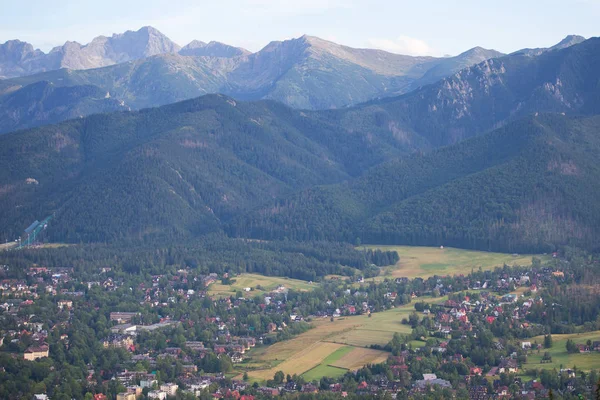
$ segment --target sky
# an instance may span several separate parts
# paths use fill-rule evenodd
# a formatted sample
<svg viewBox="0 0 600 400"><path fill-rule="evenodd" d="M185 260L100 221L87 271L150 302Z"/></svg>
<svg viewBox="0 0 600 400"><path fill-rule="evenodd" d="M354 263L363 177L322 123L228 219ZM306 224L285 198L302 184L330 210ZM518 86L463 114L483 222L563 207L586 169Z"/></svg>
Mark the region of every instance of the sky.
<svg viewBox="0 0 600 400"><path fill-rule="evenodd" d="M475 46L495 49L506 53L528 47L549 47L569 34L578 34L587 37L600 36L600 0L505 0L501 1L469 0L211 0L105 0L99 1L77 0L0 0L0 44L13 38L26 41L46 52L70 39L83 44L100 35L108 36L149 25L154 27L182 46L195 39L205 41L215 40L257 51L273 40L284 40L308 34L353 47L377 48L401 54L442 56L455 55Z"/></svg>

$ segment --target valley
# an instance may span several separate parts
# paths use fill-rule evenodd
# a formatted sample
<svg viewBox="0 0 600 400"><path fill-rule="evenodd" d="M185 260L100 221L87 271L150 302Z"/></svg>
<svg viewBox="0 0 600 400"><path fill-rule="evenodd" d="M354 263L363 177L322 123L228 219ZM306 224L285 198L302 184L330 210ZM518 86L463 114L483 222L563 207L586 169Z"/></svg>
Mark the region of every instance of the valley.
<svg viewBox="0 0 600 400"><path fill-rule="evenodd" d="M403 400L592 399L600 392L600 40L571 34L573 26L592 37L599 12L588 2L577 2L553 14L550 5L509 4L510 15L483 3L467 7L383 2L291 2L241 1L238 8L221 1L194 7L157 1L134 7L135 2L114 5L107 14L99 4L56 4L48 11L41 3L21 14L7 7L0 36L19 34L0 43L0 259L0 399L17 400L363 400L375 398ZM490 21L510 19L511 31L487 29ZM142 28L107 34L131 21L145 21ZM216 35L229 43L199 39ZM481 40L503 51L480 47ZM322 36L302 34L309 27Z"/></svg>

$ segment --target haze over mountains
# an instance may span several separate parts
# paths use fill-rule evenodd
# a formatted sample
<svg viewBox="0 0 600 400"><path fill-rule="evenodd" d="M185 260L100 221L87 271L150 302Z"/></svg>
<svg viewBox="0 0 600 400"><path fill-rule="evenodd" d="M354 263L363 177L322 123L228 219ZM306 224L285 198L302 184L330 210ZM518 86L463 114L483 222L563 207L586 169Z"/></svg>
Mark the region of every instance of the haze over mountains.
<svg viewBox="0 0 600 400"><path fill-rule="evenodd" d="M55 212L50 238L57 241L92 242L172 240L223 230L234 236L268 239L322 239L420 244L450 244L455 246L512 251L548 251L564 243L592 247L600 225L600 211L595 200L600 194L600 170L597 162L600 103L600 39L594 38L572 46L535 55L522 52L485 61L409 93L339 110L299 111L273 101L244 102L222 95L212 95L152 109L99 115L0 136L0 209L7 210L0 221L7 236L17 235L27 222ZM431 59L393 58L380 65L363 53L326 43L308 49L312 60L351 59L383 74L388 69L410 69ZM303 38L248 56L256 60L284 60L281 51L306 51L305 44L321 40ZM183 58L179 54L150 59ZM128 69L141 60L116 67ZM110 67L78 74L114 69ZM74 73L58 71L66 77Z"/></svg>

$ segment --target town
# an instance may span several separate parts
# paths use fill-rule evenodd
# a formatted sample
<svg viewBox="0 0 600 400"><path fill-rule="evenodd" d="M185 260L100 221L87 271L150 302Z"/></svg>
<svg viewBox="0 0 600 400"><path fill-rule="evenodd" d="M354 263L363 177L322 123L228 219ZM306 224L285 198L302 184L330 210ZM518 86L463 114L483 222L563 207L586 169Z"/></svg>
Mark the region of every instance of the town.
<svg viewBox="0 0 600 400"><path fill-rule="evenodd" d="M570 394L591 393L596 385L600 363L600 312L595 305L597 293L581 293L577 305L559 304L572 287L582 287L582 280L599 276L594 270L597 259L556 255L546 264L534 259L532 265L473 272L467 275L408 279L403 277L374 281L358 276L347 278L330 277L310 290L296 290L281 283L270 289L248 286L229 296L212 292L213 285L232 285L239 276L211 273L203 275L191 268L173 269L161 275L131 275L107 266L91 272L34 265L22 271L3 264L0 283L2 388L46 399L58 390L75 398L88 394L95 399L133 400L141 397L163 399L176 396L247 399L306 393L330 393L344 397L389 394L394 398L416 398L435 394L480 399L505 397L533 399L555 394L567 399ZM257 351L309 332L315 322L327 325L354 318L365 318L406 309L389 344L367 346L389 354L382 364L365 364L336 378L307 379L305 374L276 373L269 380L254 379L253 359ZM582 365L557 364L552 355L558 351L581 356ZM577 333L586 340L570 339L560 346L555 338ZM11 368L32 370L30 375L14 375ZM58 367L60 361L68 361L69 367Z"/></svg>

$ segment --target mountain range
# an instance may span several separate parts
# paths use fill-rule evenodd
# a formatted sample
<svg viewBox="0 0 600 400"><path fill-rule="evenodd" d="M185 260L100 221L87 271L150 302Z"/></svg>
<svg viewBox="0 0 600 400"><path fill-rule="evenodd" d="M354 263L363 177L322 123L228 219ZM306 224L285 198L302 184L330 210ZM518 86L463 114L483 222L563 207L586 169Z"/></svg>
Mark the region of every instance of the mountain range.
<svg viewBox="0 0 600 400"><path fill-rule="evenodd" d="M181 48L154 28L146 27L134 32L130 31L110 37L99 36L86 45L70 42L53 49L47 54L33 48L30 44L14 40L0 46L0 75L10 79L0 80L0 98L22 90L26 93L37 90L26 87L44 81L56 87L95 86L99 92L108 92L110 97L133 109L163 105L211 93L223 93L242 100L273 99L296 108L311 109L338 108L382 97L392 96L410 91L487 59L502 56L499 52L477 47L455 57L442 58L405 56L372 49L356 49L309 36L269 44L256 53L222 43L194 41ZM21 102L5 101L0 113L5 115L0 125L0 133L55 122L57 115L75 116L62 110L50 109L48 104L29 101L30 97L25 94L16 96ZM73 105L67 96L60 103L69 109L85 111L79 116L108 111L107 107L91 93L89 99L75 98ZM20 109L38 109L37 113L28 113L26 119ZM79 106L82 101L97 108Z"/></svg>
<svg viewBox="0 0 600 400"><path fill-rule="evenodd" d="M342 109L317 111L297 110L270 100L246 102L223 95L211 95L150 109L96 115L0 136L0 208L8 211L0 215L6 238L13 238L31 221L55 213L49 235L56 241L93 242L175 240L221 230L233 236L262 239L324 239L386 243L433 244L510 251L548 251L566 243L592 247L600 225L600 213L595 200L600 194L597 156L600 145L597 133L600 126L600 39L594 38L578 44L533 55L521 52L485 61L406 94Z"/></svg>
<svg viewBox="0 0 600 400"><path fill-rule="evenodd" d="M0 45L0 73L14 78L0 81L0 133L56 122L68 118L121 109L138 109L162 105L211 93L222 93L241 100L274 99L295 108L310 109L329 109L342 107L409 92L486 60L503 56L500 52L476 47L455 57L438 58L405 56L372 49L356 49L309 36L278 42L272 42L256 53L217 42L194 41L181 48L154 28L145 27L137 31L116 34L109 38L102 36L85 45L69 42L45 54L25 43L13 41ZM60 101L61 109L54 110L51 104L38 101L27 94L36 90L41 81L56 87L96 86L95 91L71 89L78 93L90 92L88 97L66 97ZM532 56L578 43L584 38L571 36L552 48L528 50L520 53ZM108 94L113 102L99 102L95 92ZM12 94L10 101L1 99ZM21 110L36 110L25 113Z"/></svg>

